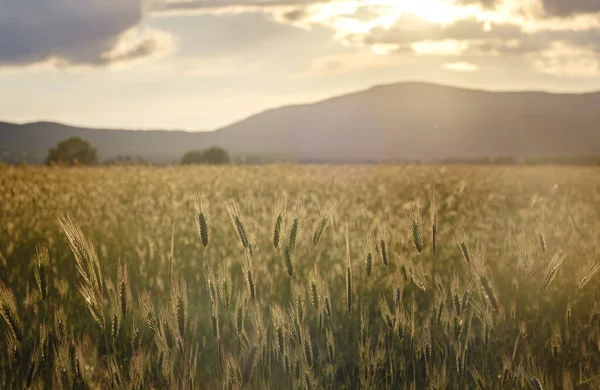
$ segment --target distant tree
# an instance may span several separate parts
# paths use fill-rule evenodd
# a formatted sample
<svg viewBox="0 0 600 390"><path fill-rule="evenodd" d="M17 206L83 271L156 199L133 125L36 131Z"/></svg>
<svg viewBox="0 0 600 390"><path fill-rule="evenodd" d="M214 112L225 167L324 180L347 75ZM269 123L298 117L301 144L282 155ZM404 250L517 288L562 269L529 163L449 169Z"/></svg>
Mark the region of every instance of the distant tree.
<svg viewBox="0 0 600 390"><path fill-rule="evenodd" d="M204 159L208 164L229 164L231 161L231 159L228 151L222 148L216 147L212 147L207 149L203 151Z"/></svg>
<svg viewBox="0 0 600 390"><path fill-rule="evenodd" d="M199 150L191 151L187 152L182 158L181 163L186 165L193 164L211 164L215 165L224 164L228 164L232 161L228 151L222 148L218 147L213 147L203 150Z"/></svg>
<svg viewBox="0 0 600 390"><path fill-rule="evenodd" d="M204 162L204 158L203 151L199 150L196 150L192 151L186 152L181 161L181 163L185 165L194 164L203 164Z"/></svg>
<svg viewBox="0 0 600 390"><path fill-rule="evenodd" d="M96 164L98 160L96 149L91 147L89 143L78 137L72 137L58 143L56 147L49 150L46 160L46 164L73 165L89 165Z"/></svg>

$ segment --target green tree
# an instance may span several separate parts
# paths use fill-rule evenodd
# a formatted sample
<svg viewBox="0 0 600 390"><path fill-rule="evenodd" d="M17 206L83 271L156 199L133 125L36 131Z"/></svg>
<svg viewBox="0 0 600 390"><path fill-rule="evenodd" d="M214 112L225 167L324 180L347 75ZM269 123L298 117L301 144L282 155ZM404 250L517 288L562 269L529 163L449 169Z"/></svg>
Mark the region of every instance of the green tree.
<svg viewBox="0 0 600 390"><path fill-rule="evenodd" d="M45 164L74 165L89 165L96 164L98 160L96 148L92 148L90 144L84 140L78 137L72 137L58 143L56 147L49 149Z"/></svg>
<svg viewBox="0 0 600 390"><path fill-rule="evenodd" d="M224 164L228 164L232 161L228 151L222 148L218 147L211 147L204 150L196 150L187 152L182 158L181 163L186 165L193 164L211 164L215 165Z"/></svg>
<svg viewBox="0 0 600 390"><path fill-rule="evenodd" d="M222 148L218 147L213 147L206 149L203 153L205 162L209 164L229 164L231 161L231 159L228 151Z"/></svg>
<svg viewBox="0 0 600 390"><path fill-rule="evenodd" d="M199 150L195 150L195 151L186 152L181 161L181 163L185 165L196 164L200 164L204 163L204 160L203 151Z"/></svg>

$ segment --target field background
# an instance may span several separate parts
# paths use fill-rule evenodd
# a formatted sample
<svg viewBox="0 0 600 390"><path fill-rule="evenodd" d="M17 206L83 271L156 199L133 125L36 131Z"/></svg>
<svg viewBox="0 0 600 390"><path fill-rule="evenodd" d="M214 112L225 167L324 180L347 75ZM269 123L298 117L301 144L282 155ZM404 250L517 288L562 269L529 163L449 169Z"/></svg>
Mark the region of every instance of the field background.
<svg viewBox="0 0 600 390"><path fill-rule="evenodd" d="M600 170L596 168L543 167L405 166L274 166L136 168L132 167L88 168L0 167L0 279L3 283L2 314L15 312L23 328L22 340L14 340L8 320L0 322L0 387L127 388L293 388L537 388L598 388L600 353L598 278L594 278L600 228ZM104 330L94 320L77 286L83 281L59 218L71 217L97 250L103 278L103 314L107 323ZM229 219L226 201L236 202L252 248L251 269L255 296L251 299L246 276L249 257ZM48 245L48 298L42 301L35 275L37 245ZM208 246L204 248L198 232L194 198L204 193L210 231ZM288 275L282 249L295 217L299 225L292 278ZM183 277L186 287L185 332L179 333L177 302L172 304L171 284L180 284ZM139 297L145 289L164 322L155 331L147 324ZM280 199L288 200L280 247L274 249L273 234ZM126 314L120 312L118 263L127 263ZM313 235L330 200L337 202L318 245L313 245ZM432 252L432 192L436 200L437 234L435 257ZM422 233L423 253L414 246L412 222L416 221ZM534 275L527 275L523 263L524 247L533 261ZM376 244L384 238L390 265L384 265ZM223 279L230 286L231 305L222 304ZM365 264L369 250L373 256L372 274L368 277ZM214 282L218 297L211 303L208 279ZM554 270L546 266L564 254L564 262ZM351 304L348 308L348 261L351 269ZM242 330L236 329L238 308L245 318ZM467 262L458 242L469 247ZM331 317L325 312L325 297L330 301ZM416 206L421 214L416 219L409 216ZM277 339L279 328L283 335L281 349ZM313 281L318 289L316 304L313 295ZM336 349L332 359L327 358L330 347ZM584 276L590 281L578 289Z"/></svg>

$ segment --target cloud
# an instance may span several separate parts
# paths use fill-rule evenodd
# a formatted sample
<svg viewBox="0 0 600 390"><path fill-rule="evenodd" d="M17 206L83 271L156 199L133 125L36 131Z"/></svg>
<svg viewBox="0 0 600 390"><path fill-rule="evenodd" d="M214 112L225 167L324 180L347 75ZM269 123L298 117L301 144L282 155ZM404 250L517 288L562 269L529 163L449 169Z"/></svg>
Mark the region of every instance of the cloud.
<svg viewBox="0 0 600 390"><path fill-rule="evenodd" d="M538 72L562 76L567 76L571 77L580 76L589 77L600 76L600 51L573 45L567 42L554 42L550 47L539 52L532 53L529 57L533 66Z"/></svg>
<svg viewBox="0 0 600 390"><path fill-rule="evenodd" d="M600 1L596 0L543 0L543 7L549 14L561 16L569 16L575 14L596 13L600 13Z"/></svg>
<svg viewBox="0 0 600 390"><path fill-rule="evenodd" d="M381 43L377 44L371 45L371 49L375 54L382 55L388 55L397 51L400 49L400 46L396 44L392 44Z"/></svg>
<svg viewBox="0 0 600 390"><path fill-rule="evenodd" d="M391 67L398 66L407 60L398 57L385 55L386 48L379 48L380 51L372 48L372 51L360 50L353 52L341 54L319 57L314 60L308 70L296 75L295 78L330 76L343 74L368 69Z"/></svg>
<svg viewBox="0 0 600 390"><path fill-rule="evenodd" d="M171 50L174 44L173 37L169 34L163 31L155 29L147 29L133 28L120 35L119 39L113 48L109 51L101 54L102 59L108 63L118 63L127 62L139 59L158 56L166 53Z"/></svg>
<svg viewBox="0 0 600 390"><path fill-rule="evenodd" d="M410 14L406 14L401 17L390 28L376 27L364 36L366 44L385 43L407 44L420 41L465 40L479 39L480 40L507 40L523 37L522 27L512 23L493 25L486 22L473 19L461 20L447 24L443 24L433 23L426 20Z"/></svg>
<svg viewBox="0 0 600 390"><path fill-rule="evenodd" d="M418 55L430 55L453 56L460 56L464 54L469 47L469 42L463 41L448 39L449 40L432 41L430 40L415 42L411 44L411 49Z"/></svg>
<svg viewBox="0 0 600 390"><path fill-rule="evenodd" d="M453 63L448 63L443 65L443 68L447 70L458 72L474 72L478 70L480 68L476 65L468 62L455 62Z"/></svg>
<svg viewBox="0 0 600 390"><path fill-rule="evenodd" d="M260 72L263 66L263 61L260 59L256 59L233 56L223 58L219 57L203 59L190 59L176 62L171 65L174 71L180 76L204 78L219 78L234 75L247 75Z"/></svg>
<svg viewBox="0 0 600 390"><path fill-rule="evenodd" d="M600 52L600 14L571 14L567 16L544 15L533 6L537 0L528 0L518 3L513 0L507 0L503 3L506 8L502 10L499 5L492 2L485 3L488 8L482 8L480 3L475 13L472 1L470 6L463 2L462 6L469 7L469 12L456 11L457 18L449 22L442 22L426 19L427 12L420 16L407 12L402 13L389 24L380 23L363 30L345 34L344 41L349 44L364 47L376 47L382 45L392 48L386 52L391 55L403 55L476 58L481 57L521 57L530 63L533 69L539 72L567 75L572 75L578 72L585 76L595 75L595 58ZM569 60L559 56L572 56Z"/></svg>
<svg viewBox="0 0 600 390"><path fill-rule="evenodd" d="M529 62L534 70L545 73L594 75L596 53L600 53L600 0L362 0L170 0L155 9L158 14L171 12L228 13L260 12L268 15L275 22L307 29L317 26L331 30L334 38L345 46L364 51L368 49L380 55L408 57L415 56L461 57L468 59L483 57L519 57ZM319 58L307 73L328 74L352 70L366 66L370 61L355 57L356 65L351 65L348 59L333 56ZM444 65L444 69L460 71L473 68L461 66L469 61L457 61ZM584 57L565 59L560 55L578 55Z"/></svg>
<svg viewBox="0 0 600 390"><path fill-rule="evenodd" d="M302 9L313 5L324 4L336 1L334 0L272 0L172 0L158 0L153 3L152 9L153 13L158 16L162 15L185 14L220 14L233 13L262 12L269 13L284 10L288 12L292 12L290 20L295 20L295 16L302 14Z"/></svg>
<svg viewBox="0 0 600 390"><path fill-rule="evenodd" d="M10 67L46 63L50 63L59 66L101 66L129 61L159 54L168 49L172 42L166 33L141 26L144 12L141 0L9 0L0 0L0 67Z"/></svg>
<svg viewBox="0 0 600 390"><path fill-rule="evenodd" d="M501 1L499 0L459 0L455 3L466 5L474 5L472 4L481 5L487 9L494 8Z"/></svg>
<svg viewBox="0 0 600 390"><path fill-rule="evenodd" d="M600 53L600 0L51 0L0 0L0 67L46 63L56 66L103 66L126 63L168 52L173 46L173 39L168 33L143 27L145 15L167 18L175 14L252 14L266 25L266 18L278 25L292 26L308 30L316 27L329 30L334 40L351 48L391 56L437 55L442 56L520 56L528 60L547 58L558 51L556 42L563 42L571 48L576 47L583 53Z"/></svg>
<svg viewBox="0 0 600 390"><path fill-rule="evenodd" d="M562 16L569 16L579 14L592 14L600 12L600 2L597 0L535 0L535 2L540 9L547 15ZM506 0L458 0L457 3L465 5L479 5L486 9L495 9L499 8L507 2ZM523 0L526 2L530 0Z"/></svg>

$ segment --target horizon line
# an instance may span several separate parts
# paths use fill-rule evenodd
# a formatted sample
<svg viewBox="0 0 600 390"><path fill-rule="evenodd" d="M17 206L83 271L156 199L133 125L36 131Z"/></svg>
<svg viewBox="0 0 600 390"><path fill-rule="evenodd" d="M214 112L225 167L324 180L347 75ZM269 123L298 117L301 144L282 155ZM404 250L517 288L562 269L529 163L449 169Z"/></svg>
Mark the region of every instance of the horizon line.
<svg viewBox="0 0 600 390"><path fill-rule="evenodd" d="M600 90L595 89L584 92L578 91L567 92L565 91L554 91L542 89L486 88L481 88L462 86L455 84L421 80L407 80L395 82L376 84L360 89L354 89L322 99L318 99L310 102L302 102L268 108L261 111L235 120L223 126L214 129L204 130L199 129L135 128L111 127L101 127L81 125L74 124L59 120L58 121L45 119L34 120L18 122L7 121L0 118L0 123L22 126L47 123L87 130L108 131L162 132L197 133L204 133L215 132L229 127L235 124L264 113L284 108L314 105L339 98L369 91L374 89L395 86L405 84L422 84L445 88L450 88L477 92L496 93L536 93L556 95L587 95L600 93Z"/></svg>

